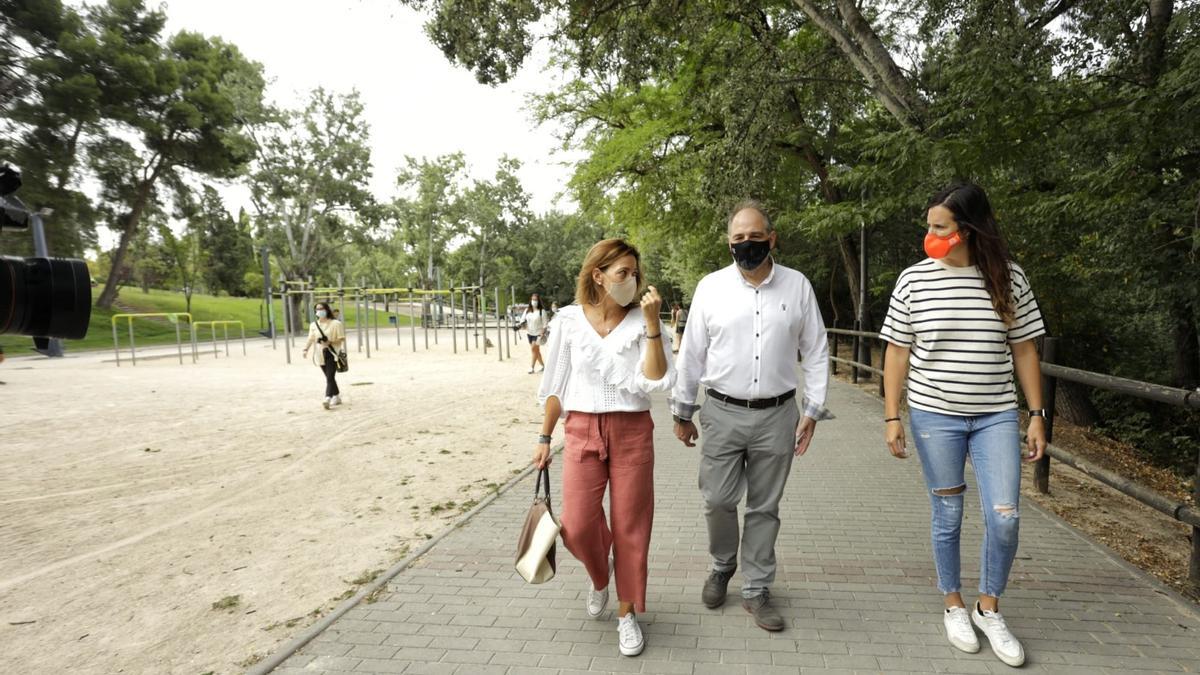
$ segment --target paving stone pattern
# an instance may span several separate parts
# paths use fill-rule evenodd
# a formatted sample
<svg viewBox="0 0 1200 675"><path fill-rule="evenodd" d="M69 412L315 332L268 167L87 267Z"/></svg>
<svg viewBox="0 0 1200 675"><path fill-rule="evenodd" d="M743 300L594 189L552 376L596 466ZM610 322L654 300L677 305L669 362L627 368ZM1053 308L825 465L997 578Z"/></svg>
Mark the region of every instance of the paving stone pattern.
<svg viewBox="0 0 1200 675"><path fill-rule="evenodd" d="M378 602L359 605L274 671L280 675L323 673L489 674L616 673L755 675L805 672L889 672L1010 673L986 645L974 656L954 650L945 639L929 541L929 503L916 456L902 462L890 457L881 440L880 401L849 385L833 381L828 404L838 419L820 423L809 453L795 463L781 508L782 527L777 546L779 569L772 596L790 626L774 635L757 628L741 607L734 578L726 606L709 611L698 600L708 566L707 545L697 484L698 452L674 440L665 399L656 399L655 519L646 614L640 617L648 643L641 657L625 658L618 653L614 596L601 620L590 620L585 613L586 574L560 544L558 577L543 586L525 585L512 568L516 539L533 491L533 479L528 477L395 578ZM1021 547L1001 609L1028 653L1024 672L1065 674L1143 671L1200 672L1200 612L1058 520L1026 502L1021 509ZM969 478L968 509L963 530L963 591L976 589L982 523L973 478ZM560 460L554 463L553 481L557 504Z"/></svg>

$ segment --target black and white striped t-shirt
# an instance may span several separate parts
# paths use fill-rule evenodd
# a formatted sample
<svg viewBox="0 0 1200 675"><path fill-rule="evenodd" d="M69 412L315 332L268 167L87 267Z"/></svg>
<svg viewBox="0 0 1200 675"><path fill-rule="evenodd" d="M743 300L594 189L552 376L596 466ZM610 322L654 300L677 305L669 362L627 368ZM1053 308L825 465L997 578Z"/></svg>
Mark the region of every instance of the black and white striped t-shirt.
<svg viewBox="0 0 1200 675"><path fill-rule="evenodd" d="M980 272L976 266L958 268L930 258L905 269L898 278L880 335L891 343L910 348L908 388L908 402L911 407L938 413L966 416L999 412L1016 407L1012 359L1009 345L1037 337L1047 332L1026 275L1018 265L1010 262L1016 319L1011 327L1006 326L994 309Z"/></svg>

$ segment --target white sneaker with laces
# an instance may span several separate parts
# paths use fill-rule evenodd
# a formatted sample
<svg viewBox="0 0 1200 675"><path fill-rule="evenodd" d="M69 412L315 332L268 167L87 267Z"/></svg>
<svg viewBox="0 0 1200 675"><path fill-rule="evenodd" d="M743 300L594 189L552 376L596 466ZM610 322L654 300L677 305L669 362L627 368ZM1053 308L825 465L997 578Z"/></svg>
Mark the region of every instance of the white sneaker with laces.
<svg viewBox="0 0 1200 675"><path fill-rule="evenodd" d="M589 616L594 619L599 617L604 610L607 604L609 593L608 587L598 591L594 587L589 579L589 587L587 601L587 612Z"/></svg>
<svg viewBox="0 0 1200 675"><path fill-rule="evenodd" d="M630 613L618 619L619 649L621 654L625 656L636 656L642 653L645 643L641 629L634 613Z"/></svg>
<svg viewBox="0 0 1200 675"><path fill-rule="evenodd" d="M331 398L331 405L341 405L342 403L342 399L341 401L340 395L336 395Z"/></svg>
<svg viewBox="0 0 1200 675"><path fill-rule="evenodd" d="M1003 617L999 612L981 611L977 604L971 615L972 621L987 637L993 651L999 659L1008 665L1015 667L1023 665L1025 657L1022 645L1009 630Z"/></svg>
<svg viewBox="0 0 1200 675"><path fill-rule="evenodd" d="M609 594L608 589L611 584L607 585L604 590L596 591L589 577L589 587L587 603L587 611L589 616L594 619L599 617L605 608L607 603ZM610 556L609 563L609 573L608 577L610 580L615 569L613 560Z"/></svg>
<svg viewBox="0 0 1200 675"><path fill-rule="evenodd" d="M949 642L956 648L967 653L977 653L980 649L980 644L971 623L969 610L964 607L955 607L944 610L944 625Z"/></svg>

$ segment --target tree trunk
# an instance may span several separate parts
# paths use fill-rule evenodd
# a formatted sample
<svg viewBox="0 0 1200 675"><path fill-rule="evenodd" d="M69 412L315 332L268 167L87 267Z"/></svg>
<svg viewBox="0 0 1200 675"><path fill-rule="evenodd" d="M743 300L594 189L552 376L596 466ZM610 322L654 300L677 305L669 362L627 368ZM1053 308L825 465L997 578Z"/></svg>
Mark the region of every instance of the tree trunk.
<svg viewBox="0 0 1200 675"><path fill-rule="evenodd" d="M1195 310L1180 299L1176 299L1170 309L1174 350L1174 359L1172 369L1172 386L1188 389L1200 387L1200 336L1197 329L1198 322Z"/></svg>
<svg viewBox="0 0 1200 675"><path fill-rule="evenodd" d="M902 100L893 93L894 89L902 89L897 85L887 83L878 67L885 63L872 48L871 53L865 52L862 42L857 41L860 36L851 36L839 22L825 13L811 0L793 0L812 22L826 34L836 45L866 81L876 98L900 124L907 126L919 126L919 120L914 120L910 102ZM889 53L886 61L891 62L895 72L900 72ZM875 35L868 24L870 35ZM863 18L856 10L857 17ZM883 53L887 55L887 49L883 49ZM875 42L880 42L876 35Z"/></svg>
<svg viewBox="0 0 1200 675"><path fill-rule="evenodd" d="M1090 388L1081 384L1059 380L1057 387L1055 406L1055 414L1076 425L1087 427L1095 426L1100 420L1099 413L1090 400Z"/></svg>
<svg viewBox="0 0 1200 675"><path fill-rule="evenodd" d="M854 0L837 0L838 11L865 58L877 74L891 96L904 107L905 117L901 122L920 128L924 126L925 106L915 88L896 64L885 44L862 14Z"/></svg>
<svg viewBox="0 0 1200 675"><path fill-rule="evenodd" d="M1145 86L1152 87L1156 84L1163 68L1168 29L1173 15L1174 4L1173 0L1151 0L1148 4L1148 11L1144 36L1142 59L1142 81Z"/></svg>
<svg viewBox="0 0 1200 675"><path fill-rule="evenodd" d="M136 199L125 223L117 249L113 254L111 262L111 269L115 271L121 268L129 246L135 235L142 215L148 202L155 183L165 165L165 160L160 160L148 179L144 180L139 188ZM110 309L119 291L119 275L111 272L104 287L94 306L104 309Z"/></svg>
<svg viewBox="0 0 1200 675"><path fill-rule="evenodd" d="M302 312L302 296L298 295L289 295L288 298L291 308L293 323L293 334L298 335L307 335L309 320Z"/></svg>
<svg viewBox="0 0 1200 675"><path fill-rule="evenodd" d="M848 286L848 291L852 301L853 317L859 317L860 284L859 271L859 258L858 246L851 235L839 235L837 240L843 268L846 274Z"/></svg>

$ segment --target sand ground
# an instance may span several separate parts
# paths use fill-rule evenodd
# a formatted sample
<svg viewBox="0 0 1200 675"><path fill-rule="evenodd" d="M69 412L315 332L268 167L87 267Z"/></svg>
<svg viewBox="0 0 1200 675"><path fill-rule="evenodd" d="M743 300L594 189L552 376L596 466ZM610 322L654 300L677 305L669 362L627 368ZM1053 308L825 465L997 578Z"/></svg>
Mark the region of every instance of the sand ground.
<svg viewBox="0 0 1200 675"><path fill-rule="evenodd" d="M151 350L167 356L114 365L112 351L68 356L64 359L12 358L0 369L0 594L0 673L235 673L271 652L376 574L393 564L527 464L540 420L534 396L539 377L528 375L528 345L513 343L512 360L498 361L494 350L475 350L452 354L448 330L426 351L421 332L414 353L406 330L398 347L394 333L382 332L380 349L369 360L350 343L352 370L339 376L345 405L322 410L323 375L294 351L292 365L264 339L250 340L246 357L235 342L228 357L202 349L199 364L178 365L173 348Z"/></svg>

